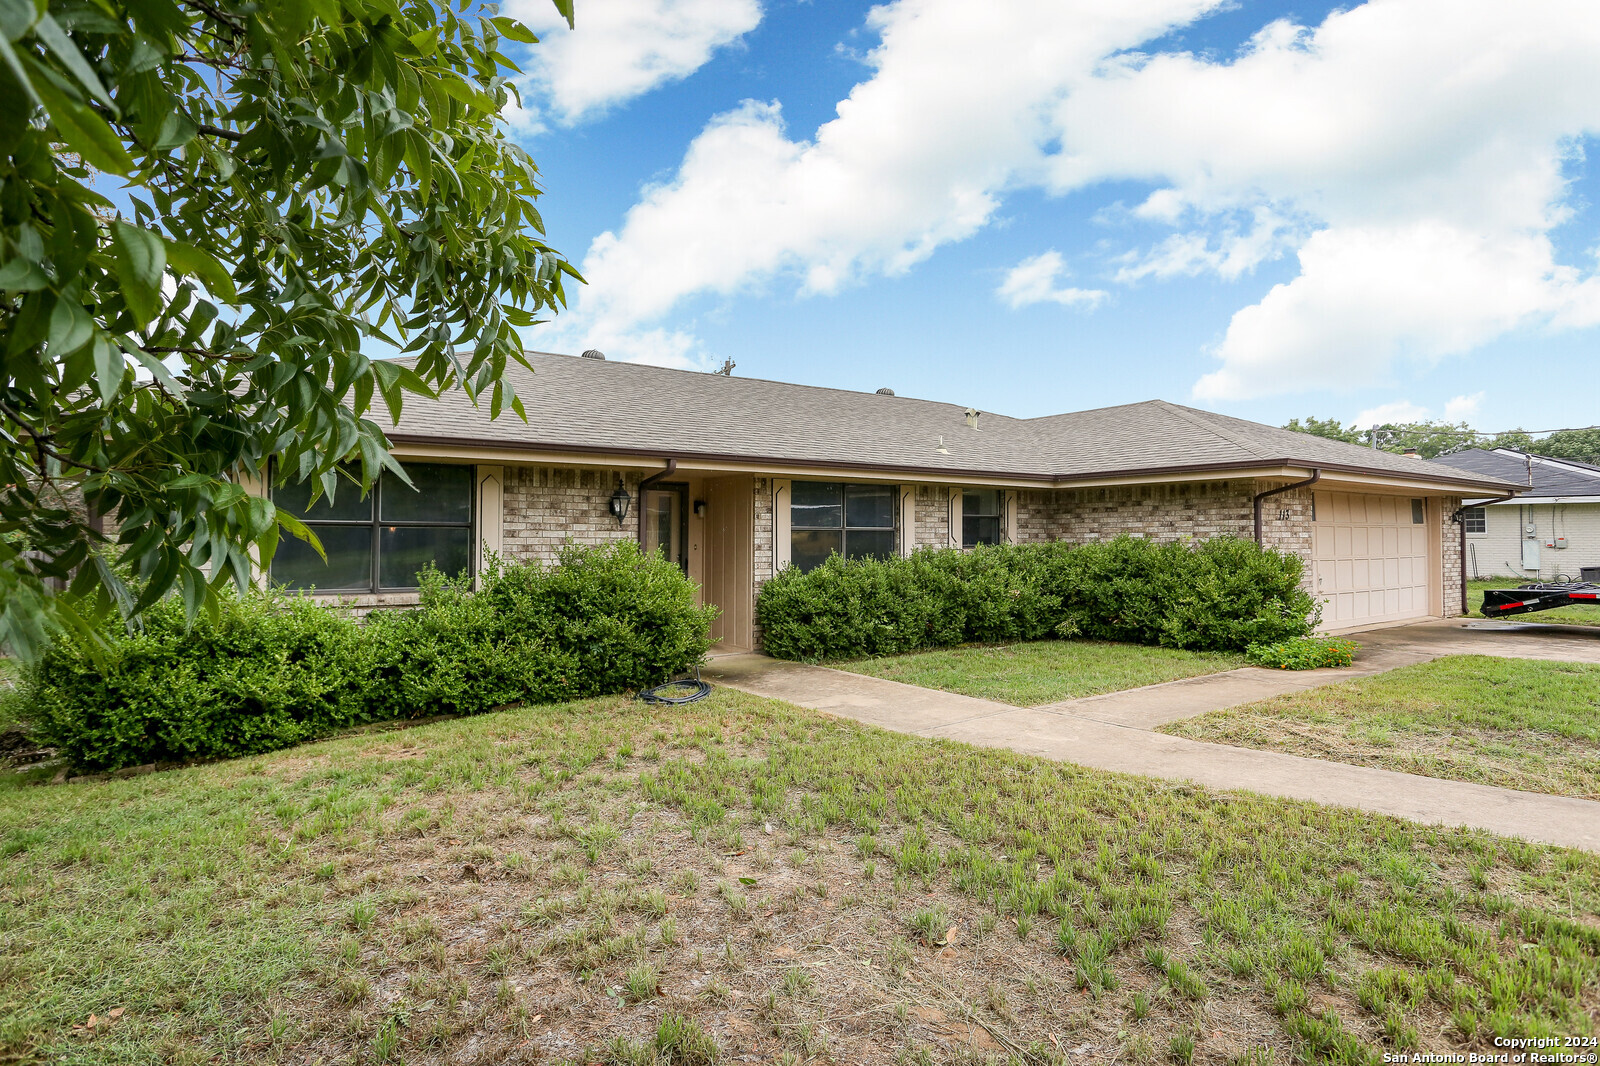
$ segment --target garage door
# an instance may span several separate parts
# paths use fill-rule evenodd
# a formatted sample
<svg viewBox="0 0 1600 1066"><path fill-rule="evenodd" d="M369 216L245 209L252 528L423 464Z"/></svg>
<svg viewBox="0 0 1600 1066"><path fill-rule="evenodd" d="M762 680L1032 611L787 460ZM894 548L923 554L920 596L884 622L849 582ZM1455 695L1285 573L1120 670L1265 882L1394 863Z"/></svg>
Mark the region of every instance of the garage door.
<svg viewBox="0 0 1600 1066"><path fill-rule="evenodd" d="M1323 626L1330 629L1424 617L1431 613L1429 549L1424 501L1404 497L1317 492L1313 528L1314 574L1318 598L1324 601Z"/></svg>

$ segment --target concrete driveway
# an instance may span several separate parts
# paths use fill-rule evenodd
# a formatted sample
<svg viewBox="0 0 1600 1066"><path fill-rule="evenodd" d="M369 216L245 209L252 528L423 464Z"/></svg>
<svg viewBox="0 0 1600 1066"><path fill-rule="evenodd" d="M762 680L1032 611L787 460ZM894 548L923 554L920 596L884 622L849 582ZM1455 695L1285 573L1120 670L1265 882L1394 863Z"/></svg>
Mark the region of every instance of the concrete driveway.
<svg viewBox="0 0 1600 1066"><path fill-rule="evenodd" d="M745 654L715 658L702 675L713 682L897 731L1019 751L1099 768L1326 803L1398 816L1425 823L1469 826L1504 834L1600 852L1600 803L1453 781L1173 737L1151 731L1160 724L1272 696L1371 675L1453 653L1600 663L1600 628L1524 625L1454 619L1395 627L1353 636L1364 647L1352 669L1293 672L1248 668L1026 709L843 671Z"/></svg>

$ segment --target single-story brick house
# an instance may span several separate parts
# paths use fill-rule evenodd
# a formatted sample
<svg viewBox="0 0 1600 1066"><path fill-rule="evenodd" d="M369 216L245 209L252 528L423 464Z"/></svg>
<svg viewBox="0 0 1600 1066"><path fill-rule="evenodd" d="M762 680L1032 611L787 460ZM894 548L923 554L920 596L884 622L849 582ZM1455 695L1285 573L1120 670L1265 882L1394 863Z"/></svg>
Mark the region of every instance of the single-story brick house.
<svg viewBox="0 0 1600 1066"><path fill-rule="evenodd" d="M285 540L273 565L272 580L350 598L360 608L414 601L415 571L430 560L449 572L482 566L485 553L551 560L564 542L598 543L631 537L677 561L722 613L714 631L723 649L755 648L754 598L762 583L786 565L810 567L835 550L847 555L907 553L922 546L961 548L992 542L1091 541L1128 533L1165 540L1234 533L1305 557L1308 588L1325 601L1324 626L1332 630L1459 613L1463 595L1459 527L1451 522L1463 496L1500 495L1515 488L1499 479L1158 401L1022 420L939 402L612 362L590 352L584 357L531 354L534 371L510 370L529 420L508 413L494 420L459 393L434 402L411 400L389 437L420 492L394 481L362 501L350 493L304 514L304 493L279 489L277 502L305 515L329 552L326 565L299 541Z"/></svg>
<svg viewBox="0 0 1600 1066"><path fill-rule="evenodd" d="M1466 497L1464 515L1467 572L1474 577L1512 576L1528 581L1578 580L1600 571L1600 467L1576 461L1533 455L1512 448L1463 450L1432 461L1480 476L1487 476L1518 484L1522 494L1508 499Z"/></svg>

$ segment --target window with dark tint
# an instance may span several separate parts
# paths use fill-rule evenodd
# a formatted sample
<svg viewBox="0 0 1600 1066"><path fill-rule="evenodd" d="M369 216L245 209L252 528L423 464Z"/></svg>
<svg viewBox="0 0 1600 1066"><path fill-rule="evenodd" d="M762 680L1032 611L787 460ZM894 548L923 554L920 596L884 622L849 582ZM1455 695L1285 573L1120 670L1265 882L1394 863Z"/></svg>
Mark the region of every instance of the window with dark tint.
<svg viewBox="0 0 1600 1066"><path fill-rule="evenodd" d="M1462 519L1464 524L1464 531L1469 534L1482 534L1487 532L1486 515L1486 507L1469 507L1463 509Z"/></svg>
<svg viewBox="0 0 1600 1066"><path fill-rule="evenodd" d="M1424 500L1415 498L1411 502L1413 524L1423 524L1425 520L1425 507Z"/></svg>
<svg viewBox="0 0 1600 1066"><path fill-rule="evenodd" d="M965 490L962 495L962 548L970 548L980 545L992 545L1000 543L1001 539L1003 499L1001 490L984 489L980 490Z"/></svg>
<svg viewBox="0 0 1600 1066"><path fill-rule="evenodd" d="M402 464L412 485L387 472L365 499L353 481L340 476L331 502L326 495L311 506L309 484L290 485L274 490L274 504L301 518L315 532L327 555L326 563L309 544L292 537L281 538L272 566L272 580L289 588L365 592L418 588L419 574L430 564L445 574L471 573L472 565L473 467L442 464Z"/></svg>
<svg viewBox="0 0 1600 1066"><path fill-rule="evenodd" d="M836 553L852 558L893 556L896 545L896 490L894 486L794 481L791 488L791 563L803 571L809 571Z"/></svg>

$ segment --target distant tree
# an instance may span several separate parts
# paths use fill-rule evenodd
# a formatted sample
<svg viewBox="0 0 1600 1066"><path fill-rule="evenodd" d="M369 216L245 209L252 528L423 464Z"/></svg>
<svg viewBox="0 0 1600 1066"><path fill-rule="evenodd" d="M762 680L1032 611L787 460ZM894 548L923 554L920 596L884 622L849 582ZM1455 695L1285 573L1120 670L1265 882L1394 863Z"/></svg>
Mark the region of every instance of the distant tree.
<svg viewBox="0 0 1600 1066"><path fill-rule="evenodd" d="M1353 443L1367 443L1366 433L1353 425L1347 429L1336 419L1319 419L1312 416L1304 419L1292 418L1283 428L1316 436Z"/></svg>
<svg viewBox="0 0 1600 1066"><path fill-rule="evenodd" d="M1533 436L1520 428L1491 435L1482 435L1476 447L1486 449L1506 448L1525 452L1531 450L1534 444Z"/></svg>
<svg viewBox="0 0 1600 1066"><path fill-rule="evenodd" d="M499 125L517 73L500 42L536 40L521 24L486 6L392 0L0 0L0 556L0 642L25 655L38 649L57 625L83 626L88 615L117 603L130 616L175 587L193 617L225 582L249 580L253 553L270 562L281 531L313 540L304 526L240 486L275 456L277 479L309 478L332 494L340 462L356 459L360 492L384 469L399 470L372 410L397 418L405 392L426 396L460 386L496 414L522 406L502 377L510 362L523 360L517 329L564 302L563 279L577 273L542 240L536 165ZM414 369L368 356L379 350L417 355ZM123 569L137 578L135 595L120 580ZM570 22L572 0L553 0Z"/></svg>
<svg viewBox="0 0 1600 1066"><path fill-rule="evenodd" d="M1477 446L1478 434L1465 423L1447 423L1432 421L1379 426L1379 447L1394 452L1416 451L1422 458L1429 459Z"/></svg>
<svg viewBox="0 0 1600 1066"><path fill-rule="evenodd" d="M1557 458L1571 459L1600 466L1600 426L1585 429L1567 430L1551 434L1537 441L1531 442L1529 449L1536 454Z"/></svg>

